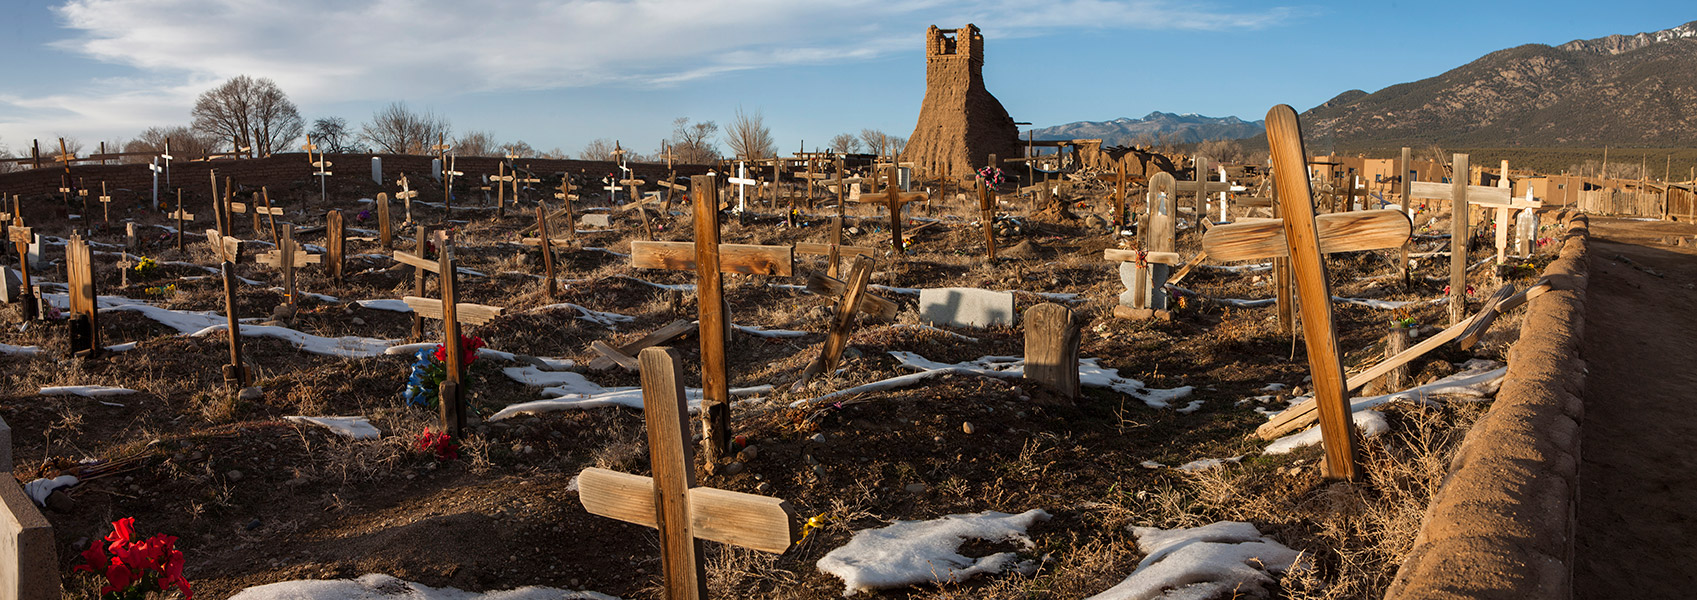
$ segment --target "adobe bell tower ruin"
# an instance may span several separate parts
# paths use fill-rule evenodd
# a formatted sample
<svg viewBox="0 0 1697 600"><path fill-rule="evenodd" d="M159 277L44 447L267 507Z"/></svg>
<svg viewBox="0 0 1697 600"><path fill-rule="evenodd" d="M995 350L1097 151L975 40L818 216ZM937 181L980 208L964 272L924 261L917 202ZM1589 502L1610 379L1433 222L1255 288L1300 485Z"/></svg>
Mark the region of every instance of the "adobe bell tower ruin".
<svg viewBox="0 0 1697 600"><path fill-rule="evenodd" d="M969 24L960 29L946 30L931 25L926 36L927 87L917 125L901 155L901 161L914 163L919 174L926 177L960 177L969 175L987 164L989 155L994 154L1001 158L1022 157L1018 127L1000 102L987 91L982 78L983 54L983 36L976 26Z"/></svg>

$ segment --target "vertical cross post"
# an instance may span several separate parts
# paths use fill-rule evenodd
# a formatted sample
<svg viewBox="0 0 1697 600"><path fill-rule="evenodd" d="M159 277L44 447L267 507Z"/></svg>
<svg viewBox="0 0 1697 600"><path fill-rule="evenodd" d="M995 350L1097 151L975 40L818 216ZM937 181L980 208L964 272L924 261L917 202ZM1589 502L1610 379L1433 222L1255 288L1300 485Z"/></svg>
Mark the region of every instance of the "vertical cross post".
<svg viewBox="0 0 1697 600"><path fill-rule="evenodd" d="M1279 208L1302 313L1303 336L1311 369L1315 399L1319 412L1325 460L1322 466L1323 475L1329 478L1352 479L1357 477L1355 435L1331 309L1331 294L1316 232L1312 194L1307 175L1306 157L1296 112L1287 105L1277 105L1267 113L1266 124L1279 200Z"/></svg>
<svg viewBox="0 0 1697 600"><path fill-rule="evenodd" d="M997 249L994 234L994 225L995 211L997 202L996 193L990 180L980 177L978 181L978 192L984 236L986 242L987 254L988 259L993 263L997 258ZM991 169L997 169L996 155L992 154L989 157L989 164Z"/></svg>
<svg viewBox="0 0 1697 600"><path fill-rule="evenodd" d="M192 214L187 213L184 209L182 198L182 191L179 187L176 194L177 196L177 211L173 215L177 220L176 245L180 253L184 248L183 235L185 223L185 218L192 218Z"/></svg>
<svg viewBox="0 0 1697 600"><path fill-rule="evenodd" d="M1411 196L1411 188L1412 178L1410 174L1411 158L1411 148L1402 146L1399 167L1398 181L1400 200L1412 222L1414 214ZM1399 268L1402 273L1404 284L1409 284L1412 276L1409 257L1411 244L1405 244L1398 252Z"/></svg>
<svg viewBox="0 0 1697 600"><path fill-rule="evenodd" d="M110 225L109 210L112 199L108 194L106 181L101 181L101 193L97 200L102 203L103 211L103 223Z"/></svg>
<svg viewBox="0 0 1697 600"><path fill-rule="evenodd" d="M377 195L376 202L380 247L384 250L392 249L393 235L390 216L389 195L385 192L381 192Z"/></svg>
<svg viewBox="0 0 1697 600"><path fill-rule="evenodd" d="M329 271L334 282L340 285L343 281L344 261L345 231L343 213L339 210L331 210L326 213L325 223L326 231L326 240L325 244Z"/></svg>
<svg viewBox="0 0 1697 600"><path fill-rule="evenodd" d="M689 501L694 481L692 448L683 422L687 417L687 398L679 372L679 357L671 348L655 347L642 350L639 359L645 407L644 414L649 437L651 463L653 467L653 495L661 543L662 569L664 576L664 597L670 600L705 600L707 592L702 547L693 530ZM710 268L717 273L717 265Z"/></svg>
<svg viewBox="0 0 1697 600"><path fill-rule="evenodd" d="M1459 324L1466 316L1466 291L1467 243L1470 236L1467 191L1470 173L1467 154L1457 153L1452 156L1452 183L1451 194L1452 202L1451 275L1448 313L1450 327Z"/></svg>
<svg viewBox="0 0 1697 600"><path fill-rule="evenodd" d="M280 208L274 209L269 201L268 187L262 186L260 194L263 210L267 216L267 220L272 240L275 245L279 240L279 235L275 217L282 212Z"/></svg>
<svg viewBox="0 0 1697 600"><path fill-rule="evenodd" d="M426 226L418 223L415 234L415 251L420 258L427 257L428 237L428 231ZM415 266L414 275L413 295L421 297L425 295L426 279L426 269ZM414 342L423 340L423 316L414 310L411 334L411 338Z"/></svg>
<svg viewBox="0 0 1697 600"><path fill-rule="evenodd" d="M692 177L695 234L700 347L703 396L701 407L706 458L713 465L729 448L729 393L725 350L727 326L719 256L718 188L716 175Z"/></svg>
<svg viewBox="0 0 1697 600"><path fill-rule="evenodd" d="M218 182L216 170L209 170L211 182L211 194L213 205L213 211L215 218L215 229L222 235L228 235L228 230L224 220L224 215L218 191Z"/></svg>
<svg viewBox="0 0 1697 600"><path fill-rule="evenodd" d="M442 298L447 379L442 383L438 396L442 427L452 438L459 439L465 426L465 407L463 395L463 361L457 316L456 276L451 235L450 231L439 231L437 235L439 262L439 282Z"/></svg>
<svg viewBox="0 0 1697 600"><path fill-rule="evenodd" d="M567 239L575 241L576 224L572 201L574 197L571 193L572 187L569 174L562 175L562 181L560 187L560 192L554 195L562 202L568 234Z"/></svg>
<svg viewBox="0 0 1697 600"><path fill-rule="evenodd" d="M24 226L18 199L15 194L13 200L13 224L8 229L8 238L16 244L20 272L21 288L20 299L24 321L34 321L38 315L38 308L31 281L30 261L28 256L29 248L34 236L30 228Z"/></svg>
<svg viewBox="0 0 1697 600"><path fill-rule="evenodd" d="M553 257L553 242L547 220L546 209L540 202L535 210L538 224L538 234L541 242L540 247L544 264L546 293L549 298L557 297L556 275Z"/></svg>
<svg viewBox="0 0 1697 600"><path fill-rule="evenodd" d="M1199 228L1208 221L1207 210L1208 183L1209 177L1208 168L1209 160L1206 156L1199 154L1194 158L1195 168L1195 180L1197 184L1195 202L1195 210L1196 222Z"/></svg>

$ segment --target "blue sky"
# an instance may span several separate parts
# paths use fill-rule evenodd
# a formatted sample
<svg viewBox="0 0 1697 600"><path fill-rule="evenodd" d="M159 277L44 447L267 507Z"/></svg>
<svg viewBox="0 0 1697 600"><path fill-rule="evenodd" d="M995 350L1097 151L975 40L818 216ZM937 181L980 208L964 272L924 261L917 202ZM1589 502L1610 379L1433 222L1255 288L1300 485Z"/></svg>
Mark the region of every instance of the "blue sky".
<svg viewBox="0 0 1697 600"><path fill-rule="evenodd" d="M340 116L356 125L393 100L450 118L455 131L487 130L499 141L523 140L539 150L576 151L595 138L612 138L645 153L658 147L676 116L727 123L738 108L762 114L784 152L824 145L832 135L873 127L901 137L911 134L924 90L923 33L929 24L951 29L971 21L986 32L985 82L1016 119L1043 126L1167 111L1259 119L1273 104L1288 103L1303 111L1347 89L1373 90L1442 73L1499 48L1667 29L1697 19L1690 1L1538 2L1213 2L1082 0L961 2L917 1L698 0L418 1L260 0L0 0L0 35L8 48L0 78L0 145L25 149L31 139L73 135L92 147L97 141L128 139L148 126L187 124L195 95L236 74L273 78L298 105L305 119Z"/></svg>

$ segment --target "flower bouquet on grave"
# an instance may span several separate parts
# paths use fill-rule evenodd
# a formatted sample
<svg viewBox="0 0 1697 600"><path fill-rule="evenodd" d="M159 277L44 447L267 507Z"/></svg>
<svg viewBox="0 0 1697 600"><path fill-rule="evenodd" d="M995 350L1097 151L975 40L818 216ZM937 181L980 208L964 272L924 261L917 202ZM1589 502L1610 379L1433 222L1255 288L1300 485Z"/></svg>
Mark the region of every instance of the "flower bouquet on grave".
<svg viewBox="0 0 1697 600"><path fill-rule="evenodd" d="M445 461L458 459L459 442L455 440L445 431L436 432L428 428L415 439L414 446L415 450L432 454L439 460Z"/></svg>
<svg viewBox="0 0 1697 600"><path fill-rule="evenodd" d="M184 559L182 553L173 546L178 538L161 533L144 540L133 540L134 517L127 517L112 523L114 531L101 539L91 541L88 549L81 553L86 563L74 566L73 571L87 571L106 578L106 582L100 589L100 599L105 600L139 600L173 589L180 591L184 600L191 600L190 583L183 576Z"/></svg>
<svg viewBox="0 0 1697 600"><path fill-rule="evenodd" d="M992 188L999 186L1005 182L1005 175L1003 171L994 165L990 165L978 170L976 174L979 180Z"/></svg>
<svg viewBox="0 0 1697 600"><path fill-rule="evenodd" d="M174 295L177 289L174 283L163 286L152 286L144 289L145 293L151 296L169 297Z"/></svg>
<svg viewBox="0 0 1697 600"><path fill-rule="evenodd" d="M436 408L440 386L447 378L446 349L445 345L439 344L432 348L420 349L415 356L416 360L411 366L407 387L402 394L408 405ZM486 346L481 337L461 335L462 364L468 368L476 359L476 351Z"/></svg>
<svg viewBox="0 0 1697 600"><path fill-rule="evenodd" d="M145 257L141 257L132 269L141 277L145 277L155 272L159 267L158 262L151 258Z"/></svg>

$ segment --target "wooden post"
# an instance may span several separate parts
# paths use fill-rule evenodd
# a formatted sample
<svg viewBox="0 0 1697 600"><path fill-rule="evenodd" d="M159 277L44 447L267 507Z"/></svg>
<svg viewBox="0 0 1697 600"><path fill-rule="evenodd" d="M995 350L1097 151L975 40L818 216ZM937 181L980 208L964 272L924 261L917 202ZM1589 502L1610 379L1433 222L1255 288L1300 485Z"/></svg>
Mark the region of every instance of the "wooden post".
<svg viewBox="0 0 1697 600"><path fill-rule="evenodd" d="M1414 213L1410 191L1412 179L1410 175L1411 157L1411 148L1402 146L1398 178L1400 201L1412 221ZM1398 251L1399 269L1402 273L1402 278L1405 286L1412 281L1412 273L1410 263L1410 245L1406 244Z"/></svg>
<svg viewBox="0 0 1697 600"><path fill-rule="evenodd" d="M393 235L390 214L389 198L387 192L380 192L376 199L376 214L378 222L379 238L380 247L386 251L392 249Z"/></svg>
<svg viewBox="0 0 1697 600"><path fill-rule="evenodd" d="M1203 227L1203 224L1209 220L1207 214L1207 196L1209 192L1209 176L1208 169L1209 159L1205 156L1198 154L1194 158L1196 188L1195 207L1196 222L1199 228Z"/></svg>
<svg viewBox="0 0 1697 600"><path fill-rule="evenodd" d="M263 230L260 217L260 194L256 192L251 195L249 211L251 212L251 228L253 233L256 237L262 234Z"/></svg>
<svg viewBox="0 0 1697 600"><path fill-rule="evenodd" d="M498 175L489 179L497 191L497 218L504 217L504 213L506 182L509 181L508 177L505 172L505 162L498 162Z"/></svg>
<svg viewBox="0 0 1697 600"><path fill-rule="evenodd" d="M184 251L184 243L183 239L184 235L185 220L192 220L194 215L185 211L182 200L182 191L179 187L176 192L177 198L177 210L173 213L167 216L177 219L176 245L179 252Z"/></svg>
<svg viewBox="0 0 1697 600"><path fill-rule="evenodd" d="M898 184L899 167L893 164L886 168L887 185L886 200L889 213L893 249L897 257L905 255L901 233L903 204L900 198L900 190Z"/></svg>
<svg viewBox="0 0 1697 600"><path fill-rule="evenodd" d="M221 259L221 272L224 284L224 297L226 305L227 329L229 336L229 349L230 361L223 369L224 380L233 392L248 386L249 374L242 362L241 351L241 340L239 318L235 312L236 302L236 285L235 262L239 260L242 242L234 238L221 238L212 241L215 252Z"/></svg>
<svg viewBox="0 0 1697 600"><path fill-rule="evenodd" d="M727 327L719 257L718 189L717 175L711 175L692 177L699 322L699 332L703 397L701 406L706 457L710 463L716 463L729 449L729 395L725 348Z"/></svg>
<svg viewBox="0 0 1697 600"><path fill-rule="evenodd" d="M1025 360L1024 379L1050 390L1070 400L1078 398L1080 389L1079 366L1080 328L1074 320L1073 311L1059 304L1045 303L1027 309L1022 316L1025 330Z"/></svg>
<svg viewBox="0 0 1697 600"><path fill-rule="evenodd" d="M21 284L20 298L23 320L27 322L36 320L38 316L38 304L33 290L28 252L34 237L31 228L24 226L18 197L14 195L12 226L7 229L8 238L16 244L19 265Z"/></svg>
<svg viewBox="0 0 1697 600"><path fill-rule="evenodd" d="M342 210L331 210L326 213L325 221L326 249L328 268L333 280L338 285L343 282L344 264L345 230Z"/></svg>
<svg viewBox="0 0 1697 600"><path fill-rule="evenodd" d="M1409 328L1400 326L1392 326L1387 335L1385 356L1387 360L1407 350L1409 339ZM1408 367L1405 363L1390 370L1385 376L1384 393L1394 393L1403 390L1408 381Z"/></svg>
<svg viewBox="0 0 1697 600"><path fill-rule="evenodd" d="M553 242L547 220L545 208L540 202L535 210L538 224L538 233L541 241L540 245L545 273L545 287L546 293L549 298L557 297L556 275L553 257Z"/></svg>
<svg viewBox="0 0 1697 600"><path fill-rule="evenodd" d="M575 242L576 224L572 201L574 197L571 192L572 188L569 173L562 176L560 192L555 194L555 197L561 200L567 228L567 239ZM515 203L516 201L516 187L515 189Z"/></svg>
<svg viewBox="0 0 1697 600"><path fill-rule="evenodd" d="M276 216L282 213L282 209L277 207L273 207L269 201L268 188L262 185L260 195L262 203L262 210L266 215L273 244L277 244L280 241L278 228L276 224Z"/></svg>
<svg viewBox="0 0 1697 600"><path fill-rule="evenodd" d="M224 216L222 208L221 199L218 190L216 170L210 170L211 188L213 206L212 206L215 219L215 227L220 234L228 235L228 230L224 220Z"/></svg>
<svg viewBox="0 0 1697 600"><path fill-rule="evenodd" d="M1467 193L1470 173L1467 154L1458 153L1453 155L1451 191L1452 207L1452 224L1449 314L1449 326L1459 324L1466 315L1466 288L1467 248L1470 235Z"/></svg>
<svg viewBox="0 0 1697 600"><path fill-rule="evenodd" d="M424 224L417 224L415 232L415 245L414 250L421 259L427 256L428 230ZM414 275L413 296L425 296L426 270L415 265ZM423 329L423 316L414 310L410 340L415 342L422 341L424 336Z"/></svg>
<svg viewBox="0 0 1697 600"><path fill-rule="evenodd" d="M997 249L994 234L994 220L997 204L996 193L991 182L984 178L979 178L978 185L978 193L983 225L983 231L986 243L988 259L993 262L997 259ZM998 170L996 156L992 153L989 157L990 168Z"/></svg>
<svg viewBox="0 0 1697 600"><path fill-rule="evenodd" d="M1287 105L1277 105L1267 113L1266 124L1280 203L1280 212L1301 308L1304 339L1310 364L1315 400L1320 412L1320 423L1325 455L1322 471L1327 478L1352 479L1357 478L1355 437L1351 411L1347 401L1341 357L1337 346L1331 308L1331 294L1314 224L1312 195L1307 176L1306 157L1296 112Z"/></svg>
<svg viewBox="0 0 1697 600"><path fill-rule="evenodd" d="M438 278L443 309L444 335L443 343L445 348L447 377L441 386L438 396L442 428L454 439L461 439L465 425L465 409L463 383L463 363L455 287L456 276L451 235L449 231L437 231L439 265Z"/></svg>
<svg viewBox="0 0 1697 600"><path fill-rule="evenodd" d="M101 193L98 199L103 208L103 223L109 225L110 221L109 208L112 199L108 194L106 181L101 181Z"/></svg>
<svg viewBox="0 0 1697 600"><path fill-rule="evenodd" d="M98 308L97 291L92 268L92 252L87 242L79 235L73 235L66 246L66 270L70 315L70 355L80 358L91 358L102 350L98 320Z"/></svg>
<svg viewBox="0 0 1697 600"><path fill-rule="evenodd" d="M854 327L856 316L864 299L873 268L873 260L866 256L856 256L844 293L834 312L827 339L818 358L804 370L794 386L799 389L814 376L827 375L834 373Z"/></svg>

